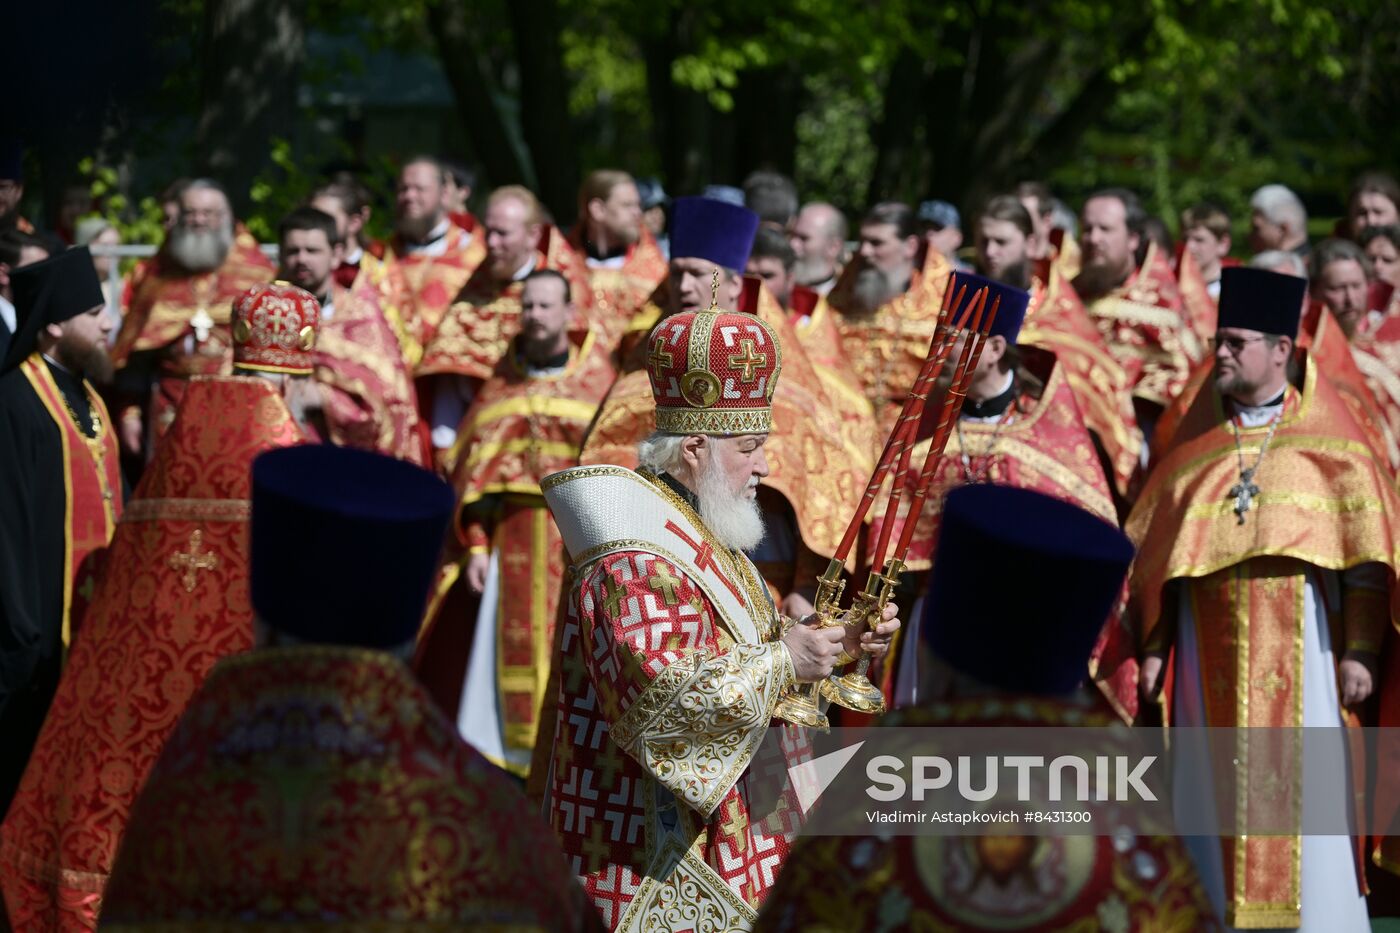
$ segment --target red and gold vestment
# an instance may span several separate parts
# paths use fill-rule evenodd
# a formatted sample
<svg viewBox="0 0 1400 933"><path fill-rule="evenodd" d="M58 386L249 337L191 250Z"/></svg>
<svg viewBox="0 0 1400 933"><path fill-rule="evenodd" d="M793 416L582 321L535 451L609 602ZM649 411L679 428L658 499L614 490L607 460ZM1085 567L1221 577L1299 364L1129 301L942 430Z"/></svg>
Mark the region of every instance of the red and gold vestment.
<svg viewBox="0 0 1400 933"><path fill-rule="evenodd" d="M1360 326L1350 342L1352 356L1384 418L1388 429L1393 437L1400 439L1400 315L1386 314L1373 326ZM1315 303L1309 310L1307 319L1311 320L1323 312L1321 307Z"/></svg>
<svg viewBox="0 0 1400 933"><path fill-rule="evenodd" d="M741 552L724 547L709 533L685 497L663 479L612 466L579 467L547 479L543 488L573 561L571 587L556 652L562 661L546 809L571 864L609 927L616 930L668 929L725 930L746 928L778 872L801 814L790 788L783 791L771 813L751 812L749 790L757 769L784 768L801 744L765 743L775 705L793 683L792 661L780 640L784 627L756 570Z"/></svg>
<svg viewBox="0 0 1400 933"><path fill-rule="evenodd" d="M114 868L103 918L105 929L147 929L158 923L197 929L248 927L312 930L339 923L371 928L573 931L597 929L598 920L558 851L558 843L513 782L464 743L402 662L383 652L320 645L262 649L222 661L199 689L169 740L133 810L129 831Z"/></svg>
<svg viewBox="0 0 1400 933"><path fill-rule="evenodd" d="M1188 607L1199 670L1210 672L1201 700L1206 727L1302 727L1305 607L1317 599L1313 570L1345 573L1366 564L1384 565L1384 589L1342 588L1338 605L1321 605L1336 660L1344 650L1377 651L1391 619L1390 601L1400 550L1391 515L1400 514L1400 503L1386 455L1375 447L1361 405L1320 374L1318 361L1307 356L1302 391L1288 385L1279 421L1256 427L1233 425L1216 390L1202 387L1180 423L1128 519L1126 529L1139 548L1130 582L1143 649L1162 653L1173 645L1177 610ZM1298 924L1300 836L1258 834L1223 839L1227 920L1237 926L1285 926ZM1267 754L1250 755L1245 786L1261 786L1291 764ZM1242 523L1235 511L1243 480L1239 462L1256 463L1255 494ZM1174 696L1170 677L1165 696ZM1348 710L1342 719L1357 724ZM1259 454L1271 432L1264 458Z"/></svg>
<svg viewBox="0 0 1400 933"><path fill-rule="evenodd" d="M963 417L950 435L916 527L906 565L909 573L921 574L930 568L938 533L943 498L952 489L969 483L984 482L1030 489L1070 502L1116 526L1116 515L1108 485L1066 374L1052 352L1021 346L1024 369L1044 386L1037 395L1021 388L1018 397L996 421ZM921 425L921 438L911 455L910 468L916 478L928 451L933 425ZM889 482L872 510L871 537L880 534L889 491ZM891 537L898 539L904 524L903 511L896 521Z"/></svg>
<svg viewBox="0 0 1400 933"><path fill-rule="evenodd" d="M1108 347L1127 375L1132 396L1164 408L1181 393L1193 364L1203 358L1203 349L1183 311L1180 294L1168 263L1154 244L1150 246L1142 266L1131 274L1126 282L1103 297L1085 303L1086 308Z"/></svg>
<svg viewBox="0 0 1400 933"><path fill-rule="evenodd" d="M798 344L806 354L828 400L842 420L844 442L851 451L860 451L860 462L873 464L885 438L876 436L877 430L873 408L843 347L834 312L823 296L797 285L793 291L789 316ZM755 307L775 301L765 287L756 290Z"/></svg>
<svg viewBox="0 0 1400 933"><path fill-rule="evenodd" d="M668 262L649 230L643 227L638 241L629 246L619 264L584 262L594 314L592 320L605 346L611 349L617 347L628 324L647 304L653 293L667 276L669 268ZM586 257L582 223L575 228L569 241L575 256Z"/></svg>
<svg viewBox="0 0 1400 933"><path fill-rule="evenodd" d="M1211 295L1200 267L1191 253L1181 244L1177 249L1177 261L1175 265L1175 274L1185 315L1201 347L1208 348L1217 328L1218 302Z"/></svg>
<svg viewBox="0 0 1400 933"><path fill-rule="evenodd" d="M415 376L452 374L483 381L490 377L518 332L523 285L521 281L497 282L483 264L466 283L442 318L433 339L425 344L424 354ZM555 269L569 279L578 309L576 327L581 330L592 325L591 293L579 261L560 239L554 247L555 255L564 261L554 265L545 252L536 252L534 269Z"/></svg>
<svg viewBox="0 0 1400 933"><path fill-rule="evenodd" d="M1024 369L1043 385L1037 396L1022 389L1018 398L996 421L962 418L950 436L918 521L906 561L908 578L921 581L927 575L938 538L943 501L950 490L969 483L984 482L1029 489L1070 502L1116 526L1117 518L1111 491L1066 372L1051 352L1021 345ZM1103 688L1108 701L1124 715L1124 701L1136 696L1136 684L1114 680ZM871 545L882 530L890 486L888 482L874 508L868 541ZM911 469L916 479L928 450L933 425L926 425L911 457ZM1126 591L1107 622L1110 627L1121 625ZM893 688L894 663L885 663L886 687ZM901 513L891 534L897 540L905 522Z"/></svg>
<svg viewBox="0 0 1400 933"><path fill-rule="evenodd" d="M543 477L577 465L586 432L616 374L607 349L586 331L570 346L569 361L561 371L538 374L527 371L516 352L508 353L476 396L451 455L453 485L459 497L458 531L461 547L448 554L420 641L416 669L441 707L455 718L459 709L474 625L482 618L494 622L496 707L505 751L516 753L493 762L521 774L535 743L541 706L551 667L551 652L566 566L563 544L539 489ZM470 555L495 553L498 570L497 603L486 615L478 615L478 599L466 597L465 565Z"/></svg>
<svg viewBox="0 0 1400 933"><path fill-rule="evenodd" d="M68 647L78 627L83 623L109 544L123 510L119 455L109 413L90 383L83 382L97 436L90 438L80 430L62 393L42 356L36 352L20 364L20 369L59 431L62 447L63 481L67 492L64 537L64 583L62 644Z"/></svg>
<svg viewBox="0 0 1400 933"><path fill-rule="evenodd" d="M382 257L384 261L397 269L406 286L406 301L399 309L406 331L418 347L425 347L433 340L441 320L464 286L486 257L484 236L479 229L474 231L462 228L450 221L441 249L412 251L397 235L390 239Z"/></svg>
<svg viewBox="0 0 1400 933"><path fill-rule="evenodd" d="M422 348L410 326L413 305L409 286L398 261L391 257L374 255L367 250L362 250L360 260L353 265L353 277L342 282L339 271L335 280L337 285L359 295L362 289L369 288L375 290L379 308L392 329L402 356L410 371L415 367L422 354Z"/></svg>
<svg viewBox="0 0 1400 933"><path fill-rule="evenodd" d="M860 263L850 263L826 300L834 312L833 319L843 350L875 412L877 443L881 443L893 427L902 405L918 375L938 323L951 266L939 251L929 249L921 266L915 269L908 287L903 293L880 306L872 315L852 310L850 294Z"/></svg>
<svg viewBox="0 0 1400 933"><path fill-rule="evenodd" d="M197 375L226 375L231 372L232 344L229 328L232 302L250 287L272 281L276 271L251 234L239 227L227 258L216 271L192 275L182 271L164 251L137 266L125 286L123 323L111 355L118 370L130 365L138 354L153 354L156 385L150 398L123 400L145 407L146 427L150 448L171 422L188 378Z"/></svg>
<svg viewBox="0 0 1400 933"><path fill-rule="evenodd" d="M381 303L382 292L367 281L363 272L352 290L332 285L334 315L319 321L315 349L315 377L325 392L324 418L332 443L375 451L422 466L429 464L419 420L416 392L395 333Z"/></svg>
<svg viewBox="0 0 1400 933"><path fill-rule="evenodd" d="M95 929L106 883L134 801L190 697L219 658L248 649L253 639L247 580L250 462L263 450L302 442L302 434L272 384L258 377L194 377L118 527L82 633L77 639L18 793L0 831L0 881L15 929Z"/></svg>
<svg viewBox="0 0 1400 933"><path fill-rule="evenodd" d="M1110 480L1120 495L1126 495L1138 469L1143 441L1131 400L1131 389L1125 371L1118 363L1071 286L1055 264L1042 264L1043 272L1032 279L1030 306L1018 340L1023 344L1040 347L1054 353L1077 400L1086 427L1096 436L1112 469Z"/></svg>
<svg viewBox="0 0 1400 933"><path fill-rule="evenodd" d="M1152 931L1217 929L1214 916L1188 854L1177 837L1137 835L1126 830L1092 835L893 835L807 836L796 843L758 919L756 931L827 929L833 930L1028 931L1067 933L1094 930ZM896 727L1038 728L1108 726L1109 720L1052 699L1011 695L1004 699L964 700L898 710L880 719L881 725ZM1111 804L1097 804L1094 824L1112 823ZM859 806L828 794L818 805Z"/></svg>

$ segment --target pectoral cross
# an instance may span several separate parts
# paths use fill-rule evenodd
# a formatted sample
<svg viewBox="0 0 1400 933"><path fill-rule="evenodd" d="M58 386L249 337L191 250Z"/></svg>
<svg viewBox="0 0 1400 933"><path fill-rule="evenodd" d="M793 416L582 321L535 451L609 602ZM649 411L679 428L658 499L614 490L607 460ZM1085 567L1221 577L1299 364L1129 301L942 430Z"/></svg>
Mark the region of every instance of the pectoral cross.
<svg viewBox="0 0 1400 933"><path fill-rule="evenodd" d="M202 343L208 339L215 322L204 307L200 307L192 317L190 323L194 330L197 342Z"/></svg>
<svg viewBox="0 0 1400 933"><path fill-rule="evenodd" d="M1228 495L1234 498L1235 502L1233 510L1238 517L1238 524L1245 525L1245 513L1249 511L1252 506L1254 497L1259 496L1260 488L1253 482L1254 468L1249 468L1240 473L1240 482L1230 489Z"/></svg>

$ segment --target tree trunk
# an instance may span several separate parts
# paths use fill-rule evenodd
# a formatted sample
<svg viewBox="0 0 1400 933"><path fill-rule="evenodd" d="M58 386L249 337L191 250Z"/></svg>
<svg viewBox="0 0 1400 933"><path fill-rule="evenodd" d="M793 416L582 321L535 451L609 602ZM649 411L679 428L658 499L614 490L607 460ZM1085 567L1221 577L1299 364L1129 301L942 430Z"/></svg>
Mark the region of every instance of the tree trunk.
<svg viewBox="0 0 1400 933"><path fill-rule="evenodd" d="M1147 18L1126 34L1118 47L1114 61L1105 60L1083 84L1073 99L1037 136L1027 151L1026 164L1029 169L1042 172L1067 160L1094 121L1101 118L1123 88L1110 74L1116 61L1130 59L1142 55L1154 30L1154 23Z"/></svg>
<svg viewBox="0 0 1400 933"><path fill-rule="evenodd" d="M796 124L801 102L801 76L795 66L743 71L736 89L734 114L736 133L733 162L735 179L740 181L751 172L760 169L780 172L790 177L794 174L797 142Z"/></svg>
<svg viewBox="0 0 1400 933"><path fill-rule="evenodd" d="M671 74L674 61L692 47L697 13L692 8L684 7L672 12L665 31L658 35L638 36L646 67L648 96L650 100L656 145L661 157L664 181L670 196L695 192L710 179L711 169L710 154L713 143L709 137L712 109L703 95L675 83Z"/></svg>
<svg viewBox="0 0 1400 933"><path fill-rule="evenodd" d="M295 124L298 80L304 53L304 10L295 0L209 0L204 8L201 92L201 110L196 129L196 163L202 172L224 183L236 214L250 207L249 189L254 178L266 167L271 135Z"/></svg>
<svg viewBox="0 0 1400 933"><path fill-rule="evenodd" d="M911 187L911 176L918 163L918 155L914 148L916 124L919 118L920 92L922 86L923 62L913 50L905 48L898 55L887 79L882 118L873 133L876 149L876 158L869 184L867 199L868 205L904 193Z"/></svg>
<svg viewBox="0 0 1400 933"><path fill-rule="evenodd" d="M561 26L557 0L513 0L506 5L510 14L521 81L521 123L537 180L537 193L563 228L571 224L577 211L577 194L580 177L578 152L568 107L568 83L563 64L559 38Z"/></svg>
<svg viewBox="0 0 1400 933"><path fill-rule="evenodd" d="M527 182L527 173L523 155L518 147L511 142L519 136L499 104L500 94L497 83L487 67L487 59L478 37L471 29L465 5L447 0L438 0L427 5L429 29L437 45L440 61L453 92L458 114L463 126L472 157L481 169L487 182L493 186Z"/></svg>

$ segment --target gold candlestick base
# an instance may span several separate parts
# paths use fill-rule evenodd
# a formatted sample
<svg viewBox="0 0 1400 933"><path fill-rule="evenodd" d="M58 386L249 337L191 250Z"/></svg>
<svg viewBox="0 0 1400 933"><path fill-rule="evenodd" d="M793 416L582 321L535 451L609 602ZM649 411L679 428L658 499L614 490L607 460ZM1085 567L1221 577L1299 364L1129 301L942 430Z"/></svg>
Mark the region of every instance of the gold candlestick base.
<svg viewBox="0 0 1400 933"><path fill-rule="evenodd" d="M774 716L795 725L816 729L824 733L830 732L830 722L817 705L816 690L809 686L803 685L790 691L781 698L775 708Z"/></svg>
<svg viewBox="0 0 1400 933"><path fill-rule="evenodd" d="M856 671L839 677L833 676L821 682L819 686L822 694L829 700L845 708L864 713L881 714L887 710L882 692L866 677L863 666L858 666Z"/></svg>
<svg viewBox="0 0 1400 933"><path fill-rule="evenodd" d="M867 677L870 660L869 655L861 657L854 670L841 676L834 675L819 683L819 691L831 702L857 712L879 714L886 710L883 694ZM856 595L846 624L862 624L873 630L878 626L883 611L895 589L904 562L894 558L886 566L883 573L871 575L864 590Z"/></svg>

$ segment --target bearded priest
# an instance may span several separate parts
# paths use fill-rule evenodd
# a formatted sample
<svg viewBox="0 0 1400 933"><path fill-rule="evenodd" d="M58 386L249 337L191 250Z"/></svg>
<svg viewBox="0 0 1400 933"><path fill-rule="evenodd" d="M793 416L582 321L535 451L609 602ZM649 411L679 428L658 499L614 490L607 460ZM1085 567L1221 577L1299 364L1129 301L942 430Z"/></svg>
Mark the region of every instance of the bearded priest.
<svg viewBox="0 0 1400 933"><path fill-rule="evenodd" d="M1125 525L1139 550L1130 584L1143 642L1139 685L1144 701L1162 694L1170 725L1265 730L1356 725L1360 706L1377 688L1377 654L1392 619L1391 600L1400 553L1394 520L1400 505L1387 460L1361 425L1359 403L1337 391L1312 357L1294 354L1305 281L1259 269L1229 268L1223 271L1215 349L1215 381L1199 390ZM1295 835L1197 837L1193 852L1204 883L1228 927L1366 930L1366 909L1356 850L1346 835ZM1247 757L1236 798L1242 809L1282 799L1278 779L1297 766L1281 749L1254 749ZM1313 786L1300 808L1303 825L1322 826L1321 807L1333 807L1344 820L1352 790L1336 780L1334 794L1315 791L1334 782L1315 771L1320 756L1310 754L1301 767L1302 787ZM1211 775L1178 772L1177 788L1210 787Z"/></svg>
<svg viewBox="0 0 1400 933"><path fill-rule="evenodd" d="M123 301L124 317L111 355L117 371L116 394L121 403L118 430L124 454L146 459L154 452L154 443L170 425L189 378L195 375L228 375L231 365L230 315L233 301L249 288L273 280L275 270L249 232L235 222L226 192L215 181L197 178L180 189L178 218L156 256L138 266L131 275Z"/></svg>
<svg viewBox="0 0 1400 933"><path fill-rule="evenodd" d="M757 752L773 720L775 705L796 684L813 682L863 652L882 657L898 624L892 604L874 632L780 617L755 567L743 553L759 544L765 531L755 498L759 481L769 472L765 453L782 353L771 328L759 318L712 308L667 317L648 338L657 431L640 444L638 473L618 466L579 467L546 477L541 487L573 561L567 610L554 651L561 660L555 725L545 805L566 853L608 926L621 930L672 928L677 900L695 903L716 929L748 929L785 856L800 812L788 793L773 813L751 812L748 794Z"/></svg>

